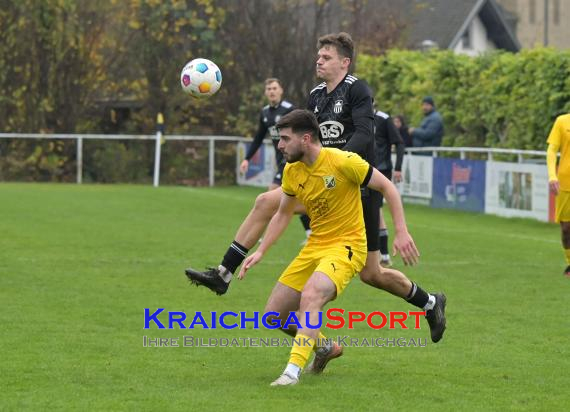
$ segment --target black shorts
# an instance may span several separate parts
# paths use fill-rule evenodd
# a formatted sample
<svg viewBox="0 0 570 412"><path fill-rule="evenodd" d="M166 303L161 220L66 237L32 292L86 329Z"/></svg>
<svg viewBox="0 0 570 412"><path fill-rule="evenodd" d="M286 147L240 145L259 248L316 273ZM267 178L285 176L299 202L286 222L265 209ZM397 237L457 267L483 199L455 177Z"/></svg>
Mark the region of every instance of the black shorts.
<svg viewBox="0 0 570 412"><path fill-rule="evenodd" d="M392 170L390 169L386 169L384 170L379 170L385 177L391 181L392 179ZM380 192L380 198L379 207L383 207L383 203L384 197Z"/></svg>
<svg viewBox="0 0 570 412"><path fill-rule="evenodd" d="M273 184L280 186L281 186L284 169L286 163L284 160L282 163L277 166L277 171L275 175L273 180Z"/></svg>
<svg viewBox="0 0 570 412"><path fill-rule="evenodd" d="M377 191L366 188L361 188L363 211L367 241L367 251L379 251L379 239L378 235L379 225L379 211L381 194Z"/></svg>

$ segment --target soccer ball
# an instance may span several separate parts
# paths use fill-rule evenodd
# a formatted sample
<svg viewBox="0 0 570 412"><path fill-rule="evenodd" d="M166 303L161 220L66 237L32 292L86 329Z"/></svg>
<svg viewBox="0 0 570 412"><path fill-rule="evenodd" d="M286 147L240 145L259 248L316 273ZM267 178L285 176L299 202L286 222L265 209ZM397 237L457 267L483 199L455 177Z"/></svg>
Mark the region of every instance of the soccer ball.
<svg viewBox="0 0 570 412"><path fill-rule="evenodd" d="M187 63L182 70L180 79L182 88L185 92L196 98L207 97L211 96L217 92L221 86L222 80L221 72L217 65L208 59L198 58Z"/></svg>

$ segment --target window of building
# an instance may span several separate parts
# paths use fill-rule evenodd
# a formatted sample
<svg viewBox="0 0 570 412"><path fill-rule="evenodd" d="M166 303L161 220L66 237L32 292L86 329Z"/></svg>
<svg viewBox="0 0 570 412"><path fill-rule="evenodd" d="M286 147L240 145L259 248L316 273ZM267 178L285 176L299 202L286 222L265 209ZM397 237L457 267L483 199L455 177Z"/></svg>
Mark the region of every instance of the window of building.
<svg viewBox="0 0 570 412"><path fill-rule="evenodd" d="M536 0L529 0L529 23L531 24L535 24L536 20Z"/></svg>
<svg viewBox="0 0 570 412"><path fill-rule="evenodd" d="M471 26L469 25L464 32L461 39L462 48L466 49L470 49L472 47L471 34Z"/></svg>

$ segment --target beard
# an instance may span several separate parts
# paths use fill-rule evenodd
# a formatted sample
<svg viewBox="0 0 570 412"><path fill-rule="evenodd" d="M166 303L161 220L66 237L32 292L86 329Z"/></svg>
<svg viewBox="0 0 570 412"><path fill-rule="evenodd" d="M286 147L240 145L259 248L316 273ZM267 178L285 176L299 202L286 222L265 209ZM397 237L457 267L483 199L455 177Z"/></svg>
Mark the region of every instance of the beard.
<svg viewBox="0 0 570 412"><path fill-rule="evenodd" d="M303 152L299 151L298 152L286 154L284 154L285 159L287 162L288 163L293 163L297 162L301 160L303 156Z"/></svg>

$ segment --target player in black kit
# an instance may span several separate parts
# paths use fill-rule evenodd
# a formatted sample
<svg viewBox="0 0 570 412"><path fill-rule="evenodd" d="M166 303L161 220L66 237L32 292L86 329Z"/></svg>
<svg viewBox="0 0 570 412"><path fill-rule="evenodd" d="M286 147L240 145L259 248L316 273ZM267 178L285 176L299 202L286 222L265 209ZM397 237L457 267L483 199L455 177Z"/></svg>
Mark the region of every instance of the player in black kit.
<svg viewBox="0 0 570 412"><path fill-rule="evenodd" d="M275 149L276 165L277 171L273 180L268 189L272 190L281 185L281 180L285 161L281 152L276 148L279 141L279 135L275 127L275 125L280 118L294 109L293 104L287 101L282 99L283 93L283 88L279 79L275 78L269 78L265 80L265 96L267 97L269 104L263 107L260 114L258 125L258 130L246 155L240 166L240 171L245 174L249 167L249 162L255 154L262 144L264 137L269 134Z"/></svg>
<svg viewBox="0 0 570 412"><path fill-rule="evenodd" d="M375 116L375 167L385 176L396 183L401 182L401 170L405 148L403 140L391 117L388 114L381 111L376 111ZM388 246L388 231L384 220L382 210L384 196L380 195L380 222L378 235L380 252L380 264L384 267L391 267L391 261ZM394 166L391 157L393 145L396 149L396 162Z"/></svg>
<svg viewBox="0 0 570 412"><path fill-rule="evenodd" d="M351 37L345 32L321 37L318 43L317 76L325 81L312 89L307 106L317 116L321 133L321 140L324 147L336 147L357 153L372 164L374 160L374 117L371 92L366 84L348 73L353 57L354 48ZM382 269L379 263L378 232L378 198L363 189L363 204L368 246L368 255L365 267L360 274L361 279L366 283L389 292L405 299L412 304L425 310L433 341L437 342L442 338L445 327L445 294L430 295L408 279L401 272L390 269ZM259 195L253 208L241 226L219 266L202 272L189 268L185 273L193 283L205 286L219 294L225 293L233 275L249 251L256 243L279 205L282 192L280 188ZM328 361L342 355L342 348L335 343L327 347L319 348L313 363L308 369L318 373L322 371ZM292 295L299 292L284 285L279 294L271 294L281 301L297 301ZM404 228L396 228L394 243L398 244L407 233ZM272 303L268 301L265 312L272 311ZM414 264L416 259L404 259L405 264ZM304 209L300 204L296 211L303 213ZM296 311L299 307L291 307L290 311Z"/></svg>
<svg viewBox="0 0 570 412"><path fill-rule="evenodd" d="M267 134L271 139L275 150L276 166L276 173L272 182L267 189L272 190L281 186L281 180L286 162L281 152L277 147L279 140L279 135L275 126L279 119L294 109L293 104L287 101L282 99L283 93L283 86L279 79L275 78L269 78L265 80L265 95L270 103L262 108L259 119L257 132L250 147L245 157L240 166L241 173L246 173L249 167L249 161L255 154L261 145ZM307 238L311 235L310 220L307 215L301 215L300 219L305 231Z"/></svg>

